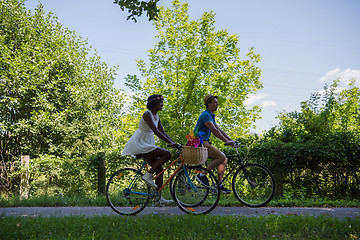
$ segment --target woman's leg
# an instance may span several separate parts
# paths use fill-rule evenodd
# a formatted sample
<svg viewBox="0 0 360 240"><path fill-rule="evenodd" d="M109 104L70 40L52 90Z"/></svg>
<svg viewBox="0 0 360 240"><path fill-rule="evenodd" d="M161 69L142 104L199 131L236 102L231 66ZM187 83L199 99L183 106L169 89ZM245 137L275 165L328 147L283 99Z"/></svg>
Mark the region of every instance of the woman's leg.
<svg viewBox="0 0 360 240"><path fill-rule="evenodd" d="M145 154L144 153L144 157L147 162L151 167L151 170L150 168L149 173L154 173L158 174L159 173L163 170L162 166L170 159L171 155L170 151L158 147L158 148L149 153ZM159 189L162 186L163 182L163 173L162 175L158 177L155 181L155 182Z"/></svg>

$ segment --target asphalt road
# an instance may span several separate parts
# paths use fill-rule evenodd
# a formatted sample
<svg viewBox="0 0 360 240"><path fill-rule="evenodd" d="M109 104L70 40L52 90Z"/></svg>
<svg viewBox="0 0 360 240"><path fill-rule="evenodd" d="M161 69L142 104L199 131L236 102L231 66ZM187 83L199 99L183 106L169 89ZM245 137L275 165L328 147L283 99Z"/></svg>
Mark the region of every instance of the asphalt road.
<svg viewBox="0 0 360 240"><path fill-rule="evenodd" d="M310 216L325 216L341 218L351 217L350 218L360 217L360 208L323 208L301 207L267 207L259 208L237 207L222 207L218 206L208 215L229 216L235 215L251 217L252 216L267 216L274 215L278 216L285 215ZM0 208L0 217L9 216L30 216L34 217L39 216L90 216L113 215L118 215L109 207L17 207L15 208ZM151 214L156 215L163 215L167 216L176 215L186 215L178 207L148 207L136 216L149 215Z"/></svg>

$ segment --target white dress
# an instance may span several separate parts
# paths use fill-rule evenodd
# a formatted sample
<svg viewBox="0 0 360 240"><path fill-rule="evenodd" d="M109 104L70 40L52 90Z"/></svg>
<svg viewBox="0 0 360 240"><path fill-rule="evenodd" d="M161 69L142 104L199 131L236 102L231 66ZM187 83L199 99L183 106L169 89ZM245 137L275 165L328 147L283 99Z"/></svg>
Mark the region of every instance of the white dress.
<svg viewBox="0 0 360 240"><path fill-rule="evenodd" d="M139 123L139 127L134 133L129 140L125 146L123 151L123 155L130 155L143 154L148 153L156 149L157 147L155 144L154 134L152 130L146 122L142 116ZM149 110L146 111L149 111L151 115L154 122L155 126L158 126L159 120L159 116L157 115L154 116Z"/></svg>

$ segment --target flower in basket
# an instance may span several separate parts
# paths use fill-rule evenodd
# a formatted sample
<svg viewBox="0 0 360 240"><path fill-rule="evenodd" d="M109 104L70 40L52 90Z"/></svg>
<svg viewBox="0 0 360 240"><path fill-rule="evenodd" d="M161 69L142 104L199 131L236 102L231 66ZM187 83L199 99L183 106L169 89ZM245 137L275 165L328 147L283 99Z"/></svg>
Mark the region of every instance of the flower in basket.
<svg viewBox="0 0 360 240"><path fill-rule="evenodd" d="M186 137L188 141L187 142L186 146L192 146L196 148L197 147L204 142L202 137L204 134L204 132L200 131L198 132L197 128L195 131L195 132L190 131L190 132Z"/></svg>
<svg viewBox="0 0 360 240"><path fill-rule="evenodd" d="M186 146L193 146L198 145L197 142L199 141L197 137L195 137L194 133L190 132L191 133L187 135L186 138L188 140L186 144Z"/></svg>

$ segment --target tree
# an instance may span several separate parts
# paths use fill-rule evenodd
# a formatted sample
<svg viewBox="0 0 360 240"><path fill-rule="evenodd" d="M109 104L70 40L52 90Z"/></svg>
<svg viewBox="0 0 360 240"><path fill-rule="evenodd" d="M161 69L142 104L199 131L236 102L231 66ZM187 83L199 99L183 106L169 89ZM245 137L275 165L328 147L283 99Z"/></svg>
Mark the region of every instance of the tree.
<svg viewBox="0 0 360 240"><path fill-rule="evenodd" d="M282 181L285 188L294 192L299 190L300 194L335 197L345 197L359 198L360 168L360 89L355 86L355 80L351 81L346 89L339 89L339 80L335 80L330 87L325 84L324 91L312 94L310 99L301 103L301 110L279 114L280 124L267 132L261 144L254 148L254 158L258 161L264 161L265 165L273 167L275 178Z"/></svg>
<svg viewBox="0 0 360 240"><path fill-rule="evenodd" d="M60 157L69 156L83 156L88 152L99 151L112 144L113 138L112 134L119 125L119 112L122 105L122 93L113 88L114 70L108 67L97 54L90 56L90 50L85 42L71 31L62 27L55 16L44 13L42 5L38 6L34 15L29 12L19 0L5 0L0 2L0 137L1 141L0 150L0 156L6 160L16 159L23 154L29 154L33 157L43 154L52 154Z"/></svg>
<svg viewBox="0 0 360 240"><path fill-rule="evenodd" d="M215 14L211 12L205 12L199 20L190 21L188 14L188 3L182 4L177 0L172 1L173 9L161 9L158 21L153 23L158 32L156 37L158 41L153 49L149 49L149 65L143 60L138 61L138 66L142 76L147 80L143 83L135 76L127 76L127 86L136 93L134 101L133 110L143 112L146 97L154 93L163 94L165 98L165 107L161 113L165 129L178 141L183 142L188 131L194 127L198 116L204 110L203 99L209 93L219 96L220 107L217 120L225 130L230 131L233 136L238 136L247 131L249 127L258 117L259 107L256 106L250 109L245 108L244 101L250 94L255 92L263 86L259 83L260 71L255 65L259 60L259 55L255 54L252 49L246 54L247 60L240 60L240 50L237 46L238 42L238 36L229 34L226 30L215 30Z"/></svg>
<svg viewBox="0 0 360 240"><path fill-rule="evenodd" d="M159 10L156 5L159 0L149 0L148 2L144 1L134 0L115 0L115 4L119 5L123 12L126 8L130 14L127 18L128 21L130 18L136 22L137 22L136 18L134 17L136 16L140 17L144 11L145 13L146 11L149 21L154 20L156 20L158 16Z"/></svg>
<svg viewBox="0 0 360 240"><path fill-rule="evenodd" d="M360 134L360 117L360 92L359 88L355 86L355 81L350 81L347 89L339 90L339 81L335 80L331 86L324 85L324 92L317 92L312 94L309 100L301 103L301 108L300 112L296 111L282 114L279 115L280 123L276 131L281 134L286 141L292 141L323 140L336 133L348 133L355 136Z"/></svg>

